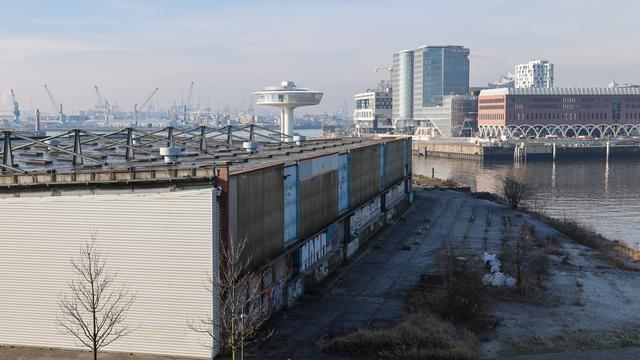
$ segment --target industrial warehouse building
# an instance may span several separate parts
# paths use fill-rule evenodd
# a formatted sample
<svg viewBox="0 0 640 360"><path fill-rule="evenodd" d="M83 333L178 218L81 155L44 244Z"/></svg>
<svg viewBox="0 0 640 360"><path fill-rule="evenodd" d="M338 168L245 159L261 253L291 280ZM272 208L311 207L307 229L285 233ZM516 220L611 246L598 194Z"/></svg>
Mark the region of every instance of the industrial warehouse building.
<svg viewBox="0 0 640 360"><path fill-rule="evenodd" d="M56 324L57 298L72 276L70 260L93 234L108 263L138 296L125 322L136 330L105 350L211 358L217 351L210 341L187 328L187 320L216 315L215 295L205 290L206 279L220 269L220 247L245 238L256 269L266 274L257 282L266 291L261 304L268 314L294 304L307 285L320 281L358 249L359 245L407 203L411 189L410 138L393 137L370 139L355 138L311 140L295 144L280 142L277 137L251 126L217 129L202 128L184 131L169 128L150 133L129 129L103 136L76 130L42 142L5 131L0 178L0 211L3 215L0 256L0 344L10 345L78 348L72 337L60 334Z"/></svg>

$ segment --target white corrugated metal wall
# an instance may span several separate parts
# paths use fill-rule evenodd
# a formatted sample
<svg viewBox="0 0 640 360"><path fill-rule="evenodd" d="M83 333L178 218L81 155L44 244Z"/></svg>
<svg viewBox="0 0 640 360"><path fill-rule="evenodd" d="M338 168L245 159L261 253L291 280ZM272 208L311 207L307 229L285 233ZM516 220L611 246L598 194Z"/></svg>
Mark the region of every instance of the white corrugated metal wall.
<svg viewBox="0 0 640 360"><path fill-rule="evenodd" d="M55 321L58 311L56 299L72 275L70 258L77 255L79 247L93 232L97 232L97 243L106 258L108 267L119 270L119 280L127 280L131 289L137 293L137 299L127 318L127 323L137 328L132 334L110 345L105 350L210 357L209 340L194 334L186 325L187 319L210 316L212 309L212 297L204 288L207 278L218 261L212 254L212 242L219 239L218 209L214 189L204 189L148 194L138 194L31 197L0 199L0 344L10 344L55 347L76 347L77 343L70 337L59 334Z"/></svg>

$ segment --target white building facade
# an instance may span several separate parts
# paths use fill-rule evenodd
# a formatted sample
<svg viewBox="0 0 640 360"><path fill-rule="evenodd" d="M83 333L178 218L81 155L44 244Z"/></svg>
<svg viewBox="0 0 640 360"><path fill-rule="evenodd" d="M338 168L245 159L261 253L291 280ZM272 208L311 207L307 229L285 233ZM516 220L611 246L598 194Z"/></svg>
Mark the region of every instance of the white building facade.
<svg viewBox="0 0 640 360"><path fill-rule="evenodd" d="M0 211L4 217L0 250L0 343L23 346L81 348L81 344L70 335L62 335L55 321L59 313L57 302L60 293L68 290L68 283L74 276L70 260L78 257L80 247L95 236L97 245L109 270L119 273L116 280L118 285L126 283L136 299L124 322L133 332L108 346L104 350L210 358L218 353L213 351L211 339L188 328L187 321L191 319L207 319L216 311L216 297L204 287L219 265L218 245L220 240L219 207L214 189L171 191L167 189L155 189L142 193L106 191L95 195L89 192L63 193L58 196L37 193L14 197L0 197Z"/></svg>
<svg viewBox="0 0 640 360"><path fill-rule="evenodd" d="M547 60L532 60L524 64L519 64L515 66L515 88L552 88L554 79L554 65Z"/></svg>
<svg viewBox="0 0 640 360"><path fill-rule="evenodd" d="M365 92L356 94L355 99L356 104L353 116L357 133L361 135L387 133L393 130L392 115L392 91L389 82L383 81L377 89L370 89Z"/></svg>

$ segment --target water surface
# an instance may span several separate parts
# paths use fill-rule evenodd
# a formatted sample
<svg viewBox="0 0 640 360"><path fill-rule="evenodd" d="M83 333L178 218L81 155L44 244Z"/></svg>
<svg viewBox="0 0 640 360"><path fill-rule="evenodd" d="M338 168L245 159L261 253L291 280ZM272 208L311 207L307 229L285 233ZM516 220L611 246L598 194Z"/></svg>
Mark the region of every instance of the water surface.
<svg viewBox="0 0 640 360"><path fill-rule="evenodd" d="M530 202L532 206L540 207L548 214L555 217L568 217L589 225L610 239L623 241L635 248L640 248L640 159L617 159L608 161L595 159L568 159L555 161L530 161L522 163L515 163L511 161L493 162L417 157L413 157L413 173L431 177L432 167L437 178L451 178L469 185L476 191L497 192L496 177L515 171L522 172L533 189L534 193Z"/></svg>

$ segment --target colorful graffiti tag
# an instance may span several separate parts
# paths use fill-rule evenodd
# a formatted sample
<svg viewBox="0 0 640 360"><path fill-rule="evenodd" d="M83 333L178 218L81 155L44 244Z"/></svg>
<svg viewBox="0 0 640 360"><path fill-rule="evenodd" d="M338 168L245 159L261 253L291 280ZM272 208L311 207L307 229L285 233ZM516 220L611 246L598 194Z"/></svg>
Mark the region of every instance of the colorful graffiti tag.
<svg viewBox="0 0 640 360"><path fill-rule="evenodd" d="M271 302L271 313L275 313L281 309L286 305L285 294L285 279L281 279L272 285L270 294Z"/></svg>
<svg viewBox="0 0 640 360"><path fill-rule="evenodd" d="M353 214L350 219L350 227L352 232L358 232L362 227L375 218L381 214L381 204L380 197L376 197L375 199L364 205L358 209Z"/></svg>
<svg viewBox="0 0 640 360"><path fill-rule="evenodd" d="M287 290L287 306L292 306L302 294L304 290L303 280L304 279L300 276L289 282Z"/></svg>
<svg viewBox="0 0 640 360"><path fill-rule="evenodd" d="M328 227L327 231L319 234L305 243L300 249L301 261L300 271L302 272L311 267L321 258L330 251L338 246L338 232L335 224L333 224Z"/></svg>

